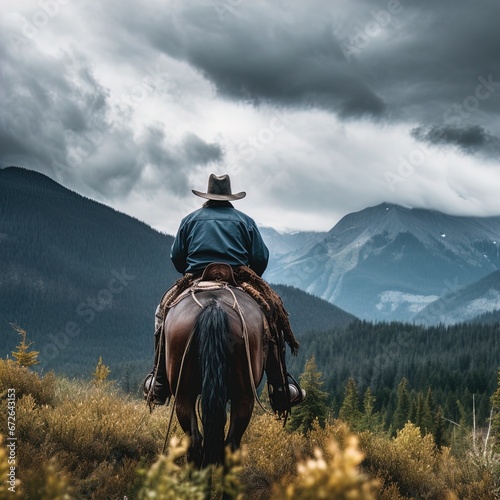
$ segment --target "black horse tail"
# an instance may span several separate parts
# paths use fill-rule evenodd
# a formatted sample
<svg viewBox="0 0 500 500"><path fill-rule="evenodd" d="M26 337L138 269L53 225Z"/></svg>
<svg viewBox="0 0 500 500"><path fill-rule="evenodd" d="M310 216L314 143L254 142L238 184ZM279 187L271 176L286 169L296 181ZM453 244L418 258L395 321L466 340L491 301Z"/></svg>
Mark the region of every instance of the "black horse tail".
<svg viewBox="0 0 500 500"><path fill-rule="evenodd" d="M203 435L203 466L222 462L224 454L224 429L227 417L226 412L226 405L228 396L227 383L228 364L227 359L227 341L229 333L229 322L227 314L217 301L212 299L202 310L197 319L193 338L197 341L201 372L202 383L201 394L201 400Z"/></svg>

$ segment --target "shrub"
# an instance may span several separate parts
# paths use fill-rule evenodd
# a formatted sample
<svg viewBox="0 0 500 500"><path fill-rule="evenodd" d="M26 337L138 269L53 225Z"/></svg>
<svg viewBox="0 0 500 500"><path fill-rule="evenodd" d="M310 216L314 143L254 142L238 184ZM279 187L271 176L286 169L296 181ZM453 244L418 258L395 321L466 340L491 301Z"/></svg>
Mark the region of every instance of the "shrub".
<svg viewBox="0 0 500 500"><path fill-rule="evenodd" d="M352 434L346 440L345 447L341 448L336 441L330 440L328 447L331 460L326 459L320 448L314 449L314 457L299 463L297 469L297 474L283 480L273 488L273 499L311 499L326 498L361 500L374 500L378 485L377 481L370 479L360 471L359 467L364 455L359 451L357 438Z"/></svg>
<svg viewBox="0 0 500 500"><path fill-rule="evenodd" d="M9 463L9 455L2 435L0 433L0 477L2 478L0 482L0 498L10 498L14 499L18 498L22 498L19 490L20 486L20 482L15 472L13 476L9 477L11 470L11 463ZM12 482L9 480L12 479Z"/></svg>
<svg viewBox="0 0 500 500"><path fill-rule="evenodd" d="M248 452L241 475L241 479L244 485L246 495L251 499L268 498L273 485L286 475L295 473L297 458L304 455L307 450L307 440L303 435L296 432L291 433L284 429L282 422L267 414L253 416L243 441L247 447Z"/></svg>
<svg viewBox="0 0 500 500"><path fill-rule="evenodd" d="M12 362L0 360L0 386L4 392L11 387L16 388L16 432L18 439L19 478L25 487L38 488L52 477L52 471L72 485L75 491L86 498L119 498L139 488L140 480L134 471L143 464L151 464L159 452L164 438L167 416L159 410L151 415L145 404L121 393L116 386L95 387L91 382L72 381L49 374L42 377ZM1 413L6 414L6 397L0 401ZM172 434L179 433L177 425L173 425ZM46 469L43 464L51 463L52 469Z"/></svg>
<svg viewBox="0 0 500 500"><path fill-rule="evenodd" d="M39 405L53 405L55 401L56 378L53 372L50 372L43 377L27 368L19 365L11 360L6 360L0 359L0 395L12 388L16 390L16 398L19 399L24 396L30 394Z"/></svg>
<svg viewBox="0 0 500 500"><path fill-rule="evenodd" d="M143 484L138 494L138 500L146 500L152 498L159 498L163 500L204 500L210 492L217 497L223 492L231 498L242 499L241 488L237 475L240 468L242 453L238 452L233 454L227 451L224 466L210 467L200 470L194 469L192 465L185 464L181 466L176 463L179 459L183 459L186 455L189 441L185 438L181 441L176 438L172 438L167 455L161 455L149 470L138 471L143 478Z"/></svg>
<svg viewBox="0 0 500 500"><path fill-rule="evenodd" d="M477 448L474 454L471 438L464 432L464 454L454 457L446 447L436 448L431 434L423 435L415 424L408 424L393 437L368 431L359 434L360 450L347 424L339 420L327 420L323 428L317 419L305 435L283 427L283 423L266 414L255 414L243 439L247 452L241 467L242 454L228 455L225 468L215 468L210 471L195 471L185 463L186 441L174 440L168 457L158 455L163 442L169 413L160 408L150 415L146 404L124 395L114 384L95 385L91 382L73 381L49 374L42 377L12 362L0 360L0 406L3 414L7 415L7 389L16 388L16 429L19 482L16 491L20 498L90 498L167 498L172 493L177 498L196 498L213 485L213 496L223 490L233 498L240 498L243 491L246 498L341 498L349 493L354 498L373 498L377 489L380 500L433 499L500 499L500 459L490 448ZM8 471L5 444L0 444L0 473L4 478ZM171 435L178 438L183 435L175 420ZM0 498L4 497L6 482L0 484Z"/></svg>
<svg viewBox="0 0 500 500"><path fill-rule="evenodd" d="M478 466L469 452L459 458L452 456L449 448L443 447L438 450L430 434L422 436L419 428L408 422L403 429L398 432L396 438L388 439L381 435L376 435L367 432L360 435L362 447L366 454L364 465L371 475L381 478L385 488L384 491L386 495L398 493L404 497L441 500L442 499L480 499L489 500L500 497L498 487L495 483L495 471L490 467ZM383 498L399 498L396 496L386 496Z"/></svg>

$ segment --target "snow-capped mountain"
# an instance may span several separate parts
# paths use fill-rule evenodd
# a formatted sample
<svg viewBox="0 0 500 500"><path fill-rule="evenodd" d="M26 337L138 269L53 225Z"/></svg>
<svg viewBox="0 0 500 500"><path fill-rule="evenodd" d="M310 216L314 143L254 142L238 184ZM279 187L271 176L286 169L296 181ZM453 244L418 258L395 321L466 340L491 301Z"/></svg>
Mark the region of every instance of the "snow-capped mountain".
<svg viewBox="0 0 500 500"><path fill-rule="evenodd" d="M416 315L414 321L426 324L431 324L442 323L446 325L473 319L480 315L500 309L500 270L494 272L479 280L463 288L450 293L430 304Z"/></svg>
<svg viewBox="0 0 500 500"><path fill-rule="evenodd" d="M325 299L358 316L367 319L410 320L420 311L437 299L475 281L500 268L500 217L467 217L451 216L432 210L406 208L401 206L385 203L346 216L319 241L309 248L303 248L287 253L282 259L278 254L277 261L266 273L266 278L272 282L292 285Z"/></svg>

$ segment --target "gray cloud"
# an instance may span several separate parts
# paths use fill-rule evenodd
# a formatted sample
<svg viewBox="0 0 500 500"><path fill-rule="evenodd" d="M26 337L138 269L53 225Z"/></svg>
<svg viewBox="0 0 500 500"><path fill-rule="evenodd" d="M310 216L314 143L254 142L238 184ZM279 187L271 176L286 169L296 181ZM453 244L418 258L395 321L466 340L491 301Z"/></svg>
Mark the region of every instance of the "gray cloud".
<svg viewBox="0 0 500 500"><path fill-rule="evenodd" d="M223 154L219 145L214 143L208 144L194 134L188 134L185 138L182 144L182 148L187 162L196 165L201 165L213 162L218 162L222 160Z"/></svg>
<svg viewBox="0 0 500 500"><path fill-rule="evenodd" d="M440 147L452 147L464 155L459 179L443 174L443 186L460 185L460 204L470 193L469 171L479 172L484 158L498 159L500 130L500 60L498 56L500 4L497 0L390 0L398 9L388 15L389 0L314 0L306 2L288 0L244 2L201 0L154 3L111 0L87 5L70 1L39 30L35 38L24 45L1 44L2 72L0 130L0 165L19 165L44 171L72 188L111 204L116 201L128 210L139 198L145 215L152 211L144 200L162 190L164 203L190 193L192 180L200 173L203 183L211 163L227 163L223 168L246 179L249 189L262 172L268 176L266 188L259 186L263 220L274 212L270 207L295 205L305 189L311 196L309 207L297 207L297 213L331 214L385 201L391 196L423 200L422 205L433 206L428 184L439 186L431 176L448 168L440 163ZM408 158L416 147L409 134L416 140L438 146L390 193L383 171L397 171L401 157ZM487 195L494 185L477 174L474 200L495 208L496 195ZM42 8L37 0L11 4L29 20ZM215 141L220 134L230 146L223 151ZM277 120L272 114L276 108L287 120ZM8 29L20 29L17 16ZM253 138L251 161L245 154ZM71 48L49 56L65 44Z"/></svg>
<svg viewBox="0 0 500 500"><path fill-rule="evenodd" d="M420 127L414 128L411 132L412 136L418 140L434 145L449 145L458 147L463 153L470 154L480 153L488 157L498 156L500 152L500 139L486 131L483 127L477 126L459 127L447 126L435 127Z"/></svg>
<svg viewBox="0 0 500 500"><path fill-rule="evenodd" d="M34 49L25 51L22 56L8 51L5 46L2 54L3 64L2 106L3 111L0 129L0 143L2 147L2 164L18 164L54 172L56 165L67 165L69 154L74 159L78 156L89 156L89 151L82 148L82 144L89 141L87 136L95 136L97 130L101 134L107 127L106 119L108 91L98 83L93 74L88 62L85 58L52 57ZM74 150L80 148L79 152Z"/></svg>
<svg viewBox="0 0 500 500"><path fill-rule="evenodd" d="M176 15L151 17L147 16L124 20L134 31L144 31L153 46L171 57L186 61L215 85L218 95L226 98L259 104L271 103L301 108L315 107L335 112L347 118L366 115L379 116L384 112L385 105L382 98L367 83L358 67L348 63L330 25L322 20L322 13L314 8L303 11L309 19L287 13L288 4L278 2L274 4L240 4L234 10L238 12L226 20L220 19L213 4L183 7L176 11Z"/></svg>
<svg viewBox="0 0 500 500"><path fill-rule="evenodd" d="M500 32L497 21L500 15L500 3L490 0L481 0L477 2L444 0L439 2L401 0L402 10L387 27L388 37L374 37L369 45L356 56L358 64L362 65L370 76L369 83L387 102L388 114L396 119L439 125L446 121L446 112L453 106L462 106L469 96L474 96L481 79L488 79L490 75L495 83L487 98L479 103L473 113L461 114L462 125L474 125L483 121L495 123L500 103L500 60L497 53L500 42Z"/></svg>
<svg viewBox="0 0 500 500"><path fill-rule="evenodd" d="M164 191L176 195L189 192L189 175L199 167L214 162L220 162L223 157L220 147L216 144L208 144L195 134L189 134L179 142L173 142L168 139L161 125L153 125L148 127L142 135L135 139L131 129L111 127L106 131L107 135L101 145L97 145L91 160L77 174L80 179L95 192L108 199L125 198L132 190L148 192Z"/></svg>
<svg viewBox="0 0 500 500"><path fill-rule="evenodd" d="M188 134L180 143L174 144L168 142L165 131L158 125L148 127L144 135L140 140L138 145L141 152L141 161L153 169L153 177L144 183L145 187L150 190L164 189L176 194L189 192L189 173L199 167L214 162L222 161L223 154L218 144L208 144L195 134Z"/></svg>
<svg viewBox="0 0 500 500"><path fill-rule="evenodd" d="M195 134L188 134L177 144L166 139L165 133L160 126L150 126L142 136L136 137L129 123L129 110L122 111L112 119L112 109L108 101L109 91L95 77L90 62L73 46L71 51L59 53L59 57L48 56L32 45L21 56L3 47L3 80L1 100L3 109L0 125L1 166L18 165L46 172L68 185L80 184L80 190L109 200L125 196L141 184L150 189L162 188L173 193L188 189L188 172L198 166L221 160L223 155L219 145L206 143ZM154 169L154 179L143 181L143 170L149 166Z"/></svg>
<svg viewBox="0 0 500 500"><path fill-rule="evenodd" d="M212 4L183 6L172 15L154 19L137 17L130 21L136 30L141 30L147 21L147 35L153 46L171 56L188 62L213 83L221 96L257 104L268 102L297 107L317 107L337 113L342 117L355 117L364 115L385 116L390 120L422 121L426 123L438 123L449 105L462 102L478 86L477 77L493 74L496 81L500 81L500 62L496 49L500 44L500 31L496 28L500 13L500 3L490 0L472 2L465 0L445 0L441 2L400 0L395 13L388 12L389 1L360 1L354 2L339 1L335 6L321 1L313 2L306 9L294 4L280 2L236 5L222 19ZM500 101L500 88L480 111L488 116ZM356 49L348 59L349 46Z"/></svg>

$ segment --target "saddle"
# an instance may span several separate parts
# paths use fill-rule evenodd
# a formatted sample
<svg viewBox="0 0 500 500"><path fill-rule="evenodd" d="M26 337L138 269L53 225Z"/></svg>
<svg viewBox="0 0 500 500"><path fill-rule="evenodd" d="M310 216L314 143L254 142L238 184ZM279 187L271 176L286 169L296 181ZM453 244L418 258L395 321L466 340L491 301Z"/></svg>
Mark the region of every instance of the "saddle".
<svg viewBox="0 0 500 500"><path fill-rule="evenodd" d="M180 278L164 295L161 301L160 310L164 319L169 309L178 303L191 293L191 290L214 289L228 284L242 289L258 303L268 321L273 337L282 337L290 347L293 355L297 355L299 344L291 329L287 313L280 298L264 280L248 267L243 266L233 269L230 265L223 263L210 263L199 278L189 273Z"/></svg>
<svg viewBox="0 0 500 500"><path fill-rule="evenodd" d="M200 281L220 281L228 283L230 285L237 287L232 267L230 265L223 263L210 263L204 270L201 277Z"/></svg>

